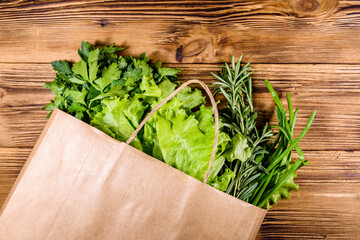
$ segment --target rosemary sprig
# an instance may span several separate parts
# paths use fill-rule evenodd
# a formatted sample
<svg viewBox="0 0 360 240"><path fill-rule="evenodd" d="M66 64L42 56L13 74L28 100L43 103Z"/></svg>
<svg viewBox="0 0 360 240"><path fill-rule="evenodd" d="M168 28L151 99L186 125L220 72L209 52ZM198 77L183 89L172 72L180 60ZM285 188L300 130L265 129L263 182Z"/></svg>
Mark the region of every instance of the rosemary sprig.
<svg viewBox="0 0 360 240"><path fill-rule="evenodd" d="M241 161L237 159L227 163L225 168L229 168L235 173L235 177L230 183L226 192L242 200L258 206L270 208L271 203L276 203L279 198L285 197L289 197L288 192L293 189L297 189L297 185L290 181L296 176L295 171L307 163L301 150L298 146L299 142L309 129L315 116L315 110L309 120L307 125L296 140L293 139L293 135L298 109L293 112L293 108L290 95L287 93L288 111L284 109L275 91L267 79L265 82L276 104L275 108L278 120L278 125L269 127L267 122L260 132L256 125L257 114L253 106L252 91L252 81L249 63L241 66L242 55L239 59L236 64L233 55L232 60L231 67L226 63L221 69L220 76L213 73L212 74L218 81L213 84L215 87L215 94L221 93L226 99L228 103L227 108L221 115L223 123L227 133L232 137L240 133L246 138L251 149L251 156L245 161ZM298 152L299 158L294 164L291 159L291 153L294 148ZM271 128L278 128L279 131L275 139L270 139L274 134ZM275 194L280 188L284 188L280 194ZM289 120L287 117L288 112Z"/></svg>
<svg viewBox="0 0 360 240"><path fill-rule="evenodd" d="M236 176L230 183L227 192L245 201L249 200L257 186L257 178L261 175L258 170L268 173L266 169L262 164L262 159L267 152L262 146L273 135L267 123L260 134L256 126L256 122L257 114L253 106L252 91L252 81L249 63L241 67L242 55L236 63L233 55L231 67L226 63L222 68L220 76L213 73L212 74L218 81L213 84L215 86L215 94L220 93L226 98L228 102L227 106L229 110L222 112L222 120L228 132L231 137L238 133L242 134L248 141L249 145L252 149L251 154L248 160L244 162L237 160L235 164L231 163L230 167L234 172Z"/></svg>

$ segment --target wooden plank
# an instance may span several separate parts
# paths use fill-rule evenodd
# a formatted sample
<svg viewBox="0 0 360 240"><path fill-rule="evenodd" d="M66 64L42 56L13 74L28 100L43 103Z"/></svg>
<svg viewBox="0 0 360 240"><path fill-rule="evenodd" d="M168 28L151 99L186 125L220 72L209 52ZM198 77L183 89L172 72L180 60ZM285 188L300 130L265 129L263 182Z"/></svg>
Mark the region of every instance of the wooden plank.
<svg viewBox="0 0 360 240"><path fill-rule="evenodd" d="M354 209L360 205L355 194L351 193L355 188L360 189L360 184L344 185L335 185L331 187L325 187L324 193L318 193L320 184L316 184L314 193L306 188L311 186L304 186L299 193L307 192L299 197L297 193L293 194L291 199L282 202L272 210L269 211L261 228L258 238L261 239L336 239L358 239L358 231L360 214ZM348 192L342 194L336 193L327 193L327 191L338 191L338 187L346 187Z"/></svg>
<svg viewBox="0 0 360 240"><path fill-rule="evenodd" d="M83 39L93 42L115 43L129 47L126 53L139 54L145 51L150 55L168 63L174 63L181 61L187 63L218 63L228 60L229 55L245 54L249 61L256 63L360 63L360 55L354 50L360 48L360 16L359 11L360 5L358 1L307 0L273 1L269 0L255 1L200 1L195 4L191 1L138 1L134 2L96 1L6 1L0 3L0 53L2 62L49 62L55 59L74 59L77 55L75 50Z"/></svg>
<svg viewBox="0 0 360 240"><path fill-rule="evenodd" d="M308 118L313 110L317 108L317 115L312 127L300 145L305 150L350 150L359 149L360 133L360 82L358 77L360 72L360 65L288 64L254 64L254 96L255 106L261 115L259 125L269 118L273 124L276 118L273 111L274 103L263 82L264 77L269 78L286 107L286 100L285 93L290 91L295 106L300 108L295 135L297 136L305 125ZM2 133L0 137L0 147L32 147L46 122L46 111L40 109L54 97L49 90L42 88L44 82L51 81L54 77L54 72L49 64L9 64L1 63L0 68L0 90L2 97L0 101L0 129ZM197 78L209 83L215 79L208 73L218 71L218 66L213 64L172 64L167 66L183 69L179 79L184 80Z"/></svg>
<svg viewBox="0 0 360 240"><path fill-rule="evenodd" d="M306 166L299 170L299 174L295 181L300 185L300 191L291 193L292 197L288 200L282 200L279 204L269 211L259 234L258 239L306 239L310 238L317 239L355 239L358 230L360 215L359 209L360 205L360 163L358 160L360 157L360 151L304 151L305 156L310 160L310 165ZM30 148L0 148L0 205L3 203L11 187L22 167L31 150Z"/></svg>
<svg viewBox="0 0 360 240"><path fill-rule="evenodd" d="M0 205L2 205L6 198L20 171L26 160L30 154L32 148L0 148Z"/></svg>
<svg viewBox="0 0 360 240"><path fill-rule="evenodd" d="M358 239L360 220L360 212L357 210L360 206L359 196L360 187L360 183L343 181L331 182L311 181L307 179L306 183L300 183L300 188L299 192L292 193L292 197L288 200L284 200L268 212L267 216L261 228L259 235L260 239L354 239ZM300 178L303 179L300 171Z"/></svg>
<svg viewBox="0 0 360 240"><path fill-rule="evenodd" d="M304 154L310 161L310 165L300 169L295 182L301 186L299 192L292 193L291 199L282 201L269 212L261 228L258 239L358 239L360 222L360 211L358 210L360 206L360 151L305 151Z"/></svg>

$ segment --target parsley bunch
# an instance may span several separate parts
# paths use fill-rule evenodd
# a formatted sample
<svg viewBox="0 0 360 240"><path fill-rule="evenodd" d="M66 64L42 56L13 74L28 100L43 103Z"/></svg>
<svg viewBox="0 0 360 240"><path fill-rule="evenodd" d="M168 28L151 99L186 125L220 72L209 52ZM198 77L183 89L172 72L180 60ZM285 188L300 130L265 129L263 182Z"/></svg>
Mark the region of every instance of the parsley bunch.
<svg viewBox="0 0 360 240"><path fill-rule="evenodd" d="M177 81L176 74L180 71L172 68L161 67L161 62L158 62L153 65L149 63L149 59L142 53L139 58L134 58L130 56L119 56L116 54L124 48L113 46L115 45L96 47L88 42L82 41L81 48L77 51L82 60L73 64L63 60L51 62L53 69L57 72L55 80L43 86L50 89L56 96L44 109L52 111L54 107L67 112L73 115L77 118L89 123L96 113L101 112L103 108L102 100L114 97L121 97L141 92L140 87L140 80L143 76L147 77L149 86L164 80Z"/></svg>

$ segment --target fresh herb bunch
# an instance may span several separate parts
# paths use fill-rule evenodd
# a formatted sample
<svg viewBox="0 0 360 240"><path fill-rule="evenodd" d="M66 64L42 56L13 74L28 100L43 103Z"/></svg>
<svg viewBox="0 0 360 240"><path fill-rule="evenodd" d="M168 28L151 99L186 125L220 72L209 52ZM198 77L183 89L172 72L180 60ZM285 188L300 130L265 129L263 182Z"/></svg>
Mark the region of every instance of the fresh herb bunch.
<svg viewBox="0 0 360 240"><path fill-rule="evenodd" d="M139 57L123 56L118 53L122 48L112 46L95 46L90 43L82 42L81 47L78 51L80 61L73 63L61 60L52 62L52 66L57 73L54 81L44 84L55 94L55 98L44 108L51 111L56 107L86 122L104 132L115 139L125 142L135 130L150 110L154 108L159 102L173 92L178 85L176 74L179 70L162 66L161 61L153 64L143 53ZM205 98L200 90L186 87L165 104L151 117L130 145L202 181L206 174L213 146L215 131L215 124L211 107L205 107ZM234 174L228 170L219 175L219 171L223 166L225 159L225 152L229 147L230 137L220 130L217 155L213 162L208 180L208 184L220 190L225 191Z"/></svg>
<svg viewBox="0 0 360 240"><path fill-rule="evenodd" d="M44 87L51 89L54 94L56 94L55 99L43 108L50 111L55 107L65 111L88 123L97 113L101 112L104 106L101 100L122 97L143 91L147 87L139 85L143 76L148 77L143 85L150 87L165 80L169 80L173 82L178 80L176 75L180 70L170 68L162 67L161 61L151 65L144 52L137 58L130 56L119 56L116 54L124 48L113 46L95 46L88 42L82 41L81 48L77 50L81 60L73 64L63 60L50 62L53 68L57 72L55 80L49 83L45 83Z"/></svg>
<svg viewBox="0 0 360 240"><path fill-rule="evenodd" d="M276 104L276 112L278 120L278 125L269 127L267 122L260 132L256 125L257 114L253 107L252 90L251 68L249 63L241 66L242 55L235 64L235 59L233 55L231 67L226 63L221 69L220 76L213 73L212 74L218 81L213 84L215 87L215 95L220 93L228 100L227 109L221 114L226 131L232 139L238 136L245 139L250 149L250 153L246 159L233 157L233 159L228 159L222 171L227 171L229 168L235 175L227 188L226 192L242 200L257 206L269 208L279 200L283 198L289 198L291 189L298 190L298 186L293 182L296 175L296 170L309 163L304 160L304 156L301 150L298 146L299 142L309 129L315 116L315 110L312 114L307 125L296 140L293 139L293 135L298 109L293 112L293 108L290 95L287 93L288 107L288 119L287 112L282 105L275 91L267 79L265 82ZM294 148L298 152L299 158L296 162L292 162L291 153ZM278 128L279 130L275 140L270 137L274 135L273 128Z"/></svg>

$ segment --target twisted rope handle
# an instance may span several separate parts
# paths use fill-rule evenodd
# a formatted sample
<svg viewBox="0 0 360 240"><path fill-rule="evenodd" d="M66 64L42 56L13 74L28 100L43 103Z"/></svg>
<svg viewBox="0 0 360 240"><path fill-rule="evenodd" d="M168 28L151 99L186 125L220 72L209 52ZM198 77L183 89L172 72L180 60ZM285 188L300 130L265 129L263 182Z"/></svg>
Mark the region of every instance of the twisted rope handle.
<svg viewBox="0 0 360 240"><path fill-rule="evenodd" d="M219 130L219 123L218 112L215 100L213 97L211 92L207 85L203 82L199 80L189 80L183 84L173 92L166 98L159 103L150 113L146 116L126 142L126 144L130 144L147 121L159 108L167 102L178 93L185 87L193 83L197 83L201 85L203 87L210 99L213 109L215 121L215 138L210 160L207 171L205 177L203 181L205 184L207 181L209 176L212 163L215 157L217 146Z"/></svg>

